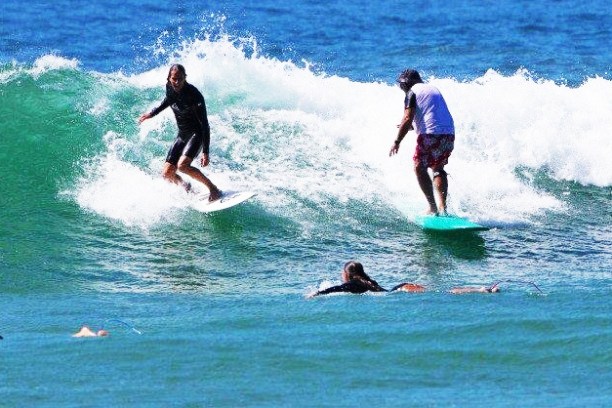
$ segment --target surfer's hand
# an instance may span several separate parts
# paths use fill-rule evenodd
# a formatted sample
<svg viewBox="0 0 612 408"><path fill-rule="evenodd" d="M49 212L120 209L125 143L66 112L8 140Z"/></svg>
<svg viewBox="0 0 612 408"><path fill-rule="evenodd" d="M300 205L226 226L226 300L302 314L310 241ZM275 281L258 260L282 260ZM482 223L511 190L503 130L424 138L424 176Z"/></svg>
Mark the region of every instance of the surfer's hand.
<svg viewBox="0 0 612 408"><path fill-rule="evenodd" d="M398 143L394 143L391 148L389 154L390 157L398 153L399 148L399 144Z"/></svg>
<svg viewBox="0 0 612 408"><path fill-rule="evenodd" d="M209 159L209 155L204 153L203 153L201 157L201 165L204 167L208 166L210 160Z"/></svg>
<svg viewBox="0 0 612 408"><path fill-rule="evenodd" d="M152 116L148 113L145 113L143 114L139 117L138 122L141 123L146 120L150 118Z"/></svg>

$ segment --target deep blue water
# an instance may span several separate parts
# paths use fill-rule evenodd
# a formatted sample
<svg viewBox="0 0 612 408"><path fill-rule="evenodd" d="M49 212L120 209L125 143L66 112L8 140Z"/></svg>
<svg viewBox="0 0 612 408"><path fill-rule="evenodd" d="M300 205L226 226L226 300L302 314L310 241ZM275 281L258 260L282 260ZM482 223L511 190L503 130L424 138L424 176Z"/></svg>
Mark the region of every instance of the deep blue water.
<svg viewBox="0 0 612 408"><path fill-rule="evenodd" d="M0 51L1 60L29 61L50 52L77 59L87 68L105 72L119 71L141 72L164 61L150 51L159 38L170 47L202 35L230 34L235 37L253 36L264 54L282 60L307 61L326 73L347 76L355 80L393 80L398 69L410 64L429 74L472 80L492 68L507 75L525 67L533 76L576 83L596 75L610 79L611 66L609 45L612 40L612 15L604 1L573 2L568 0L535 2L523 0L507 1L434 0L415 8L400 1L366 2L331 1L323 3L316 1L281 2L271 1L108 1L86 5L65 1L50 2L33 0L25 8L20 2L8 1L3 4Z"/></svg>
<svg viewBox="0 0 612 408"><path fill-rule="evenodd" d="M0 157L4 174L0 192L0 406L358 406L366 401L373 406L609 406L612 401L612 327L610 293L612 278L612 145L611 14L605 1L432 1L419 7L399 1L371 2L182 1L22 2L8 0L0 4ZM403 94L393 84L398 73L406 67L415 67L444 93L457 125L456 148L449 162L449 208L491 228L479 234L439 235L424 232L411 221L426 207L411 169L410 133L397 157L387 157L402 110ZM254 190L258 196L236 208L210 216L190 209L191 197L160 180L161 165L177 129L168 111L138 127L136 117L160 102L169 63L184 63L190 80L205 95L212 129L211 166L203 170L223 189ZM338 283L343 263L356 258L384 288L406 280L426 286L426 293L306 298L314 290ZM480 286L503 280L499 295L449 295L453 285ZM109 338L75 339L70 336L83 325L110 330Z"/></svg>

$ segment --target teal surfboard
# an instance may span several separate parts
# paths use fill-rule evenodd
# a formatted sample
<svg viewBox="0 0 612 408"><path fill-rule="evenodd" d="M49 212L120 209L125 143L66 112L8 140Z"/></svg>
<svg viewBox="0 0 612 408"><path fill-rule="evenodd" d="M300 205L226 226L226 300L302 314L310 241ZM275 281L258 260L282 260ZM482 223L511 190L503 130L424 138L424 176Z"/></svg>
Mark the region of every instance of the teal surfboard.
<svg viewBox="0 0 612 408"><path fill-rule="evenodd" d="M489 228L471 221L469 219L455 216L444 216L425 215L415 217L415 223L423 228L424 230L431 231L449 232L456 231L487 231Z"/></svg>

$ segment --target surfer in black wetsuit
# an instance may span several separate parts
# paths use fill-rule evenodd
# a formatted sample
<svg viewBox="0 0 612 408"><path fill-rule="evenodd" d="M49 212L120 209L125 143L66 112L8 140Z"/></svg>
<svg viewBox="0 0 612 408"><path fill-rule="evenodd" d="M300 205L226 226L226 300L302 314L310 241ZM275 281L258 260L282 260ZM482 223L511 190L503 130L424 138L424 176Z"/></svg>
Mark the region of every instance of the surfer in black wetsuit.
<svg viewBox="0 0 612 408"><path fill-rule="evenodd" d="M210 192L209 200L213 201L221 197L221 191L197 168L190 164L202 149L201 166L206 167L209 163L210 130L204 98L197 88L186 81L186 72L184 67L179 64L171 65L167 79L166 90L166 96L159 106L149 112L142 114L139 119L139 123L155 116L165 109L170 106L174 113L178 128L178 135L173 145L168 152L162 174L165 179L183 186L188 191L192 188L177 174L177 170L204 184Z"/></svg>
<svg viewBox="0 0 612 408"><path fill-rule="evenodd" d="M362 264L355 261L349 261L344 266L342 274L342 278L343 284L335 286L322 290L310 295L311 297L333 293L346 292L357 294L361 294L369 291L374 292L387 292L388 290L383 288L374 280L368 276L365 272ZM402 283L395 286L391 291L421 292L426 289L420 285L409 283Z"/></svg>

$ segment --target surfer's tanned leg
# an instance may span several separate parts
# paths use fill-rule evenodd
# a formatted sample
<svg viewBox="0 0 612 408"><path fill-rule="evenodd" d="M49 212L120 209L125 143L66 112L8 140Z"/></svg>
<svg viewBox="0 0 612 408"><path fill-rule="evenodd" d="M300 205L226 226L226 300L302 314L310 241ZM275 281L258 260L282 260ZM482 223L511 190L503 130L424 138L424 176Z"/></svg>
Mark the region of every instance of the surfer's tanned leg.
<svg viewBox="0 0 612 408"><path fill-rule="evenodd" d="M163 178L173 183L184 187L188 192L191 187L189 183L185 182L177 173L177 167L170 163L166 162L163 167L162 174Z"/></svg>
<svg viewBox="0 0 612 408"><path fill-rule="evenodd" d="M448 184L447 173L442 169L434 170L433 177L433 185L436 191L438 199L439 204L438 209L439 213L446 215L446 201L448 190Z"/></svg>
<svg viewBox="0 0 612 408"><path fill-rule="evenodd" d="M437 214L438 212L436 202L434 197L432 180L429 175L425 166L419 165L415 165L415 171L419 185L424 194L425 195L429 205L429 214Z"/></svg>
<svg viewBox="0 0 612 408"><path fill-rule="evenodd" d="M178 170L183 173L202 183L207 187L210 192L209 201L215 201L221 197L221 192L200 170L190 165L193 159L187 156L182 156L178 164Z"/></svg>

